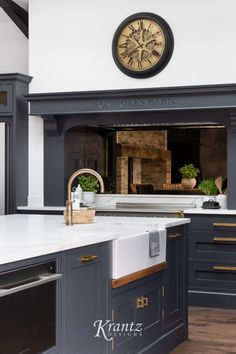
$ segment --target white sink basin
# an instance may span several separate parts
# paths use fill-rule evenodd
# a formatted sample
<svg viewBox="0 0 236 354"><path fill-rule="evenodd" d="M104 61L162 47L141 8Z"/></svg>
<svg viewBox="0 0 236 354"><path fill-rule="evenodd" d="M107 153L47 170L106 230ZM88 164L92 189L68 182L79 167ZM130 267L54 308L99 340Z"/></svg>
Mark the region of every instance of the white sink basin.
<svg viewBox="0 0 236 354"><path fill-rule="evenodd" d="M110 232L117 234L117 238L112 241L112 278L117 279L122 277L161 263L166 261L166 230L162 225L152 221L146 222L139 218L138 220L131 218L109 217L108 218L102 217L97 217L92 224L81 224L78 226L82 231L93 232L99 231ZM160 252L158 256L150 257L149 252L149 230L159 230Z"/></svg>
<svg viewBox="0 0 236 354"><path fill-rule="evenodd" d="M150 257L149 252L149 232L145 231L138 232L133 229L129 229L125 236L122 236L112 242L112 278L117 279L122 277L133 273L150 267L161 263L166 261L166 229L159 230L160 251L159 255L154 257Z"/></svg>

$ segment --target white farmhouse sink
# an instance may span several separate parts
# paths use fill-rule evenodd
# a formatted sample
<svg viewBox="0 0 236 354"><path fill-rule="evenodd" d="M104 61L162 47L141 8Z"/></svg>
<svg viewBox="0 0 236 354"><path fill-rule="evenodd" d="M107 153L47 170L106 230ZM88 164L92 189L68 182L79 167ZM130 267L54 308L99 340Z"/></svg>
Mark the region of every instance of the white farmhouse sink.
<svg viewBox="0 0 236 354"><path fill-rule="evenodd" d="M129 234L127 234L118 238L112 242L112 278L115 279L125 276L144 269L161 263L166 261L166 229L159 230L160 250L160 254L154 257L150 257L149 252L149 232L145 231L138 232L129 228Z"/></svg>
<svg viewBox="0 0 236 354"><path fill-rule="evenodd" d="M166 230L163 225L164 221L162 217L162 223L153 222L153 220L145 221L140 218L108 217L96 217L93 223L89 224L81 224L77 227L81 230L89 232L93 232L100 231L116 233L116 238L112 242L112 278L116 279L150 267L166 261ZM160 254L154 257L150 257L149 252L149 231L154 230L159 231L160 250Z"/></svg>

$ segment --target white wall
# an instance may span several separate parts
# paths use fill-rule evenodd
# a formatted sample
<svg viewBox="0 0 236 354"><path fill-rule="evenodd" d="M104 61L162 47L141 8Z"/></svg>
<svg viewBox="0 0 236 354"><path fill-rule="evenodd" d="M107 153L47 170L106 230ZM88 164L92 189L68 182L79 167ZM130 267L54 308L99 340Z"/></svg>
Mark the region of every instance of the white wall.
<svg viewBox="0 0 236 354"><path fill-rule="evenodd" d="M61 0L30 0L29 5L30 23L29 46L29 74L34 77L29 87L31 92L79 91L88 90L121 89L225 83L236 82L236 22L235 18L236 8L236 0L230 0L225 1L219 0L150 0L146 3L142 0L121 1L101 0L97 1ZM154 77L146 79L136 79L128 77L119 70L112 59L111 46L113 35L118 25L128 16L134 13L143 11L156 13L164 18L172 28L175 40L175 45L173 55L169 63L163 71ZM29 176L30 184L29 205L41 205L43 196L43 121L39 118L30 118L29 133L30 138L29 153L29 161L30 167Z"/></svg>
<svg viewBox="0 0 236 354"><path fill-rule="evenodd" d="M31 92L68 91L126 88L157 87L207 84L236 82L236 43L235 39L236 29L236 0L230 0L226 2L220 0L150 0L146 4L143 0L127 1L96 0L89 1L67 0L31 0L29 5L30 21L29 72L34 78L31 85ZM163 17L171 26L175 39L175 46L172 58L166 68L156 76L146 79L136 79L128 77L117 68L113 60L111 52L111 44L114 32L121 21L131 14L142 11L153 12Z"/></svg>
<svg viewBox="0 0 236 354"><path fill-rule="evenodd" d="M5 13L1 8L0 11L0 48L1 52L0 57L0 73L13 73L20 72L18 73L28 74L28 40L20 30Z"/></svg>
<svg viewBox="0 0 236 354"><path fill-rule="evenodd" d="M0 215L4 214L5 212L5 125L4 123L0 123Z"/></svg>

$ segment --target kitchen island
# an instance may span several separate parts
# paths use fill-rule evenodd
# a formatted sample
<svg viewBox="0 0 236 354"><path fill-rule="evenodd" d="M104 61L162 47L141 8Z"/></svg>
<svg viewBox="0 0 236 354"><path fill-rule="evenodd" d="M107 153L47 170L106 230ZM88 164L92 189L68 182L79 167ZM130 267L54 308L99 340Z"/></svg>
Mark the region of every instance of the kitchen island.
<svg viewBox="0 0 236 354"><path fill-rule="evenodd" d="M0 280L1 284L0 295L0 306L10 309L13 302L15 311L8 311L7 321L3 315L0 327L6 334L4 340L0 339L0 351L11 354L26 353L94 354L117 353L161 353L168 353L187 337L187 320L185 248L186 226L190 219L164 218L144 218L129 218L95 217L94 223L86 225L65 226L62 216L38 215L10 215L0 217ZM128 275L131 279L124 284L113 287L112 274L112 244L120 239L128 239L130 235L148 235L148 230L166 230L167 247L165 260L154 271L145 273L141 270ZM55 307L55 313L41 309L41 315L36 311L29 327L28 318L24 313L33 301L35 310L42 303L35 289L49 289L49 284L54 284L50 291L55 290L54 297L43 296L43 299L55 299L46 306ZM22 282L4 287L4 282L16 275L21 276L26 272L41 269L42 265L48 268L48 274L41 276L27 284ZM117 330L122 323L129 323L132 328L137 324L142 327L141 333L131 331ZM42 313L49 318L45 323L49 323L53 326L46 327L51 335L47 338L44 329L38 327L43 317ZM35 334L41 338L39 346L45 344L45 348L36 346L34 338L36 327L39 330ZM23 295L33 290L36 296L22 300ZM108 330L104 331L101 323L113 324ZM134 255L134 247L130 252L130 260ZM5 343L12 344L11 350ZM34 282L40 282L34 287ZM20 314L19 322L18 310Z"/></svg>

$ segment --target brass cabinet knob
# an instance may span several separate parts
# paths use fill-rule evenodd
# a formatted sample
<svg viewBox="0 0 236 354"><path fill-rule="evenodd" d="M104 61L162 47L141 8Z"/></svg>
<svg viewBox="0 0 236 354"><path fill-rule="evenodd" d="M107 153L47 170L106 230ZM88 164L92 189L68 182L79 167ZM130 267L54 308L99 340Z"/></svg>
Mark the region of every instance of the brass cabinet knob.
<svg viewBox="0 0 236 354"><path fill-rule="evenodd" d="M141 308L145 308L143 307L148 306L148 298L143 296L139 297L136 299L136 307L137 309Z"/></svg>
<svg viewBox="0 0 236 354"><path fill-rule="evenodd" d="M149 302L149 301L148 297L143 297L143 300L144 306L148 306Z"/></svg>
<svg viewBox="0 0 236 354"><path fill-rule="evenodd" d="M144 301L142 295L140 298L139 296L136 300L136 309L143 308L144 308Z"/></svg>

